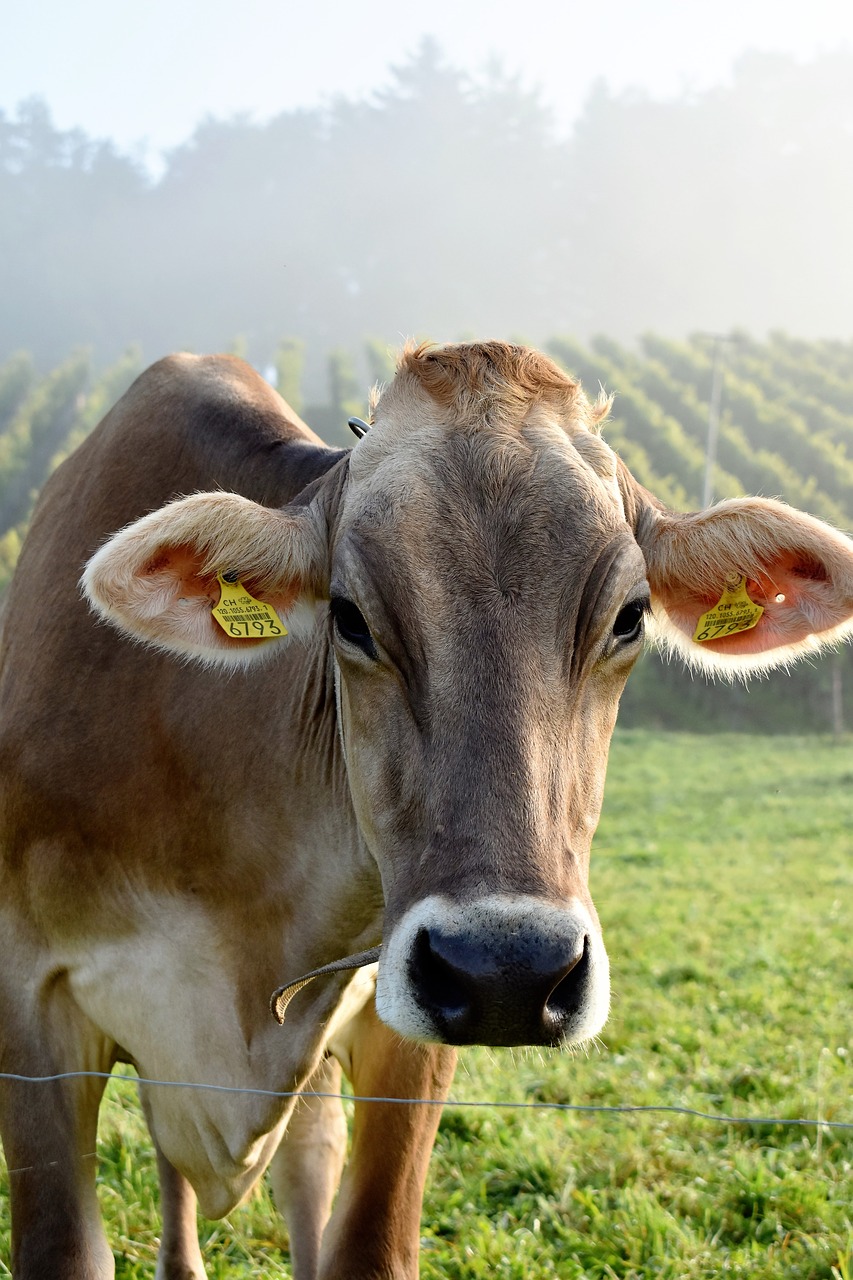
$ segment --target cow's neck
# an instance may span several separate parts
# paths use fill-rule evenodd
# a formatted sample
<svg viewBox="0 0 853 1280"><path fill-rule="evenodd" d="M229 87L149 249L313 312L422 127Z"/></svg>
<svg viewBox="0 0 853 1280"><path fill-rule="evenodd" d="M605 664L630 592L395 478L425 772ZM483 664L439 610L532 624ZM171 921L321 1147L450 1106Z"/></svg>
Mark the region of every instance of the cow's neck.
<svg viewBox="0 0 853 1280"><path fill-rule="evenodd" d="M277 680L288 741L299 746L291 755L286 746L279 765L287 777L290 818L294 835L292 854L288 853L287 880L298 880L298 901L314 903L314 919L321 915L326 923L323 941L311 963L323 963L379 941L383 901L378 869L359 831L351 797L338 720L335 685L335 666L325 619L320 619L313 639L303 645L292 645L280 669L286 676L286 689L276 677L278 665L271 667L267 680ZM330 953L328 938L334 939Z"/></svg>

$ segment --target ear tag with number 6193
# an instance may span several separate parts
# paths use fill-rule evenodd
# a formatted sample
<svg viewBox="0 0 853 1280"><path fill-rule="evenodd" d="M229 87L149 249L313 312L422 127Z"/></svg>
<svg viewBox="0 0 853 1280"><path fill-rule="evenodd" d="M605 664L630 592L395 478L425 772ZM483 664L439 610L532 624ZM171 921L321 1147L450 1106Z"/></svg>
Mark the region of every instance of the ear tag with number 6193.
<svg viewBox="0 0 853 1280"><path fill-rule="evenodd" d="M700 643L723 638L755 627L764 612L764 608L754 603L747 594L744 575L734 575L727 581L719 602L699 618L692 640Z"/></svg>
<svg viewBox="0 0 853 1280"><path fill-rule="evenodd" d="M275 611L271 606L254 598L234 575L218 573L217 577L221 590L220 602L210 612L228 636L238 639L258 639L280 637L288 634Z"/></svg>

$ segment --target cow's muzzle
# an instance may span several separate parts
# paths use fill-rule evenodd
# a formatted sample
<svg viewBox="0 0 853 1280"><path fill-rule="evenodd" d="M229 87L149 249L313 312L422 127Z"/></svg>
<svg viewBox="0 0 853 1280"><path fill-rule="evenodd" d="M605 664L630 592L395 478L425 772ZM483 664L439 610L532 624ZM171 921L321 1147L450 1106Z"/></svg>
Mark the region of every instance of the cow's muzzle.
<svg viewBox="0 0 853 1280"><path fill-rule="evenodd" d="M584 1040L597 1033L605 1022L609 1005L609 979L607 958L596 922L579 901L560 908L537 899L495 896L459 905L437 895L411 907L386 941L377 984L377 1010L385 1022L406 1036L454 1044L521 1045L553 1045Z"/></svg>

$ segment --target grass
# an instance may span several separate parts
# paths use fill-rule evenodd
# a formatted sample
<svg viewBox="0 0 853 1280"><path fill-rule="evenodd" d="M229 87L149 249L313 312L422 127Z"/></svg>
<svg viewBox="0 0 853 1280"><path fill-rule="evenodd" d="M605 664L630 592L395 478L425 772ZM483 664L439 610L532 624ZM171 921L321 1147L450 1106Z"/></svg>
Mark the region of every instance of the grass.
<svg viewBox="0 0 853 1280"><path fill-rule="evenodd" d="M853 964L850 959L853 906L853 739L667 735L625 730L614 739L606 806L594 848L592 886L610 952L614 991L612 1016L599 1043L584 1053L470 1050L463 1053L453 1095L458 1099L682 1105L734 1116L853 1120ZM458 1108L445 1111L434 1155L423 1217L422 1280L545 1280L704 1280L742 1276L757 1280L853 1280L853 1131L752 1124L732 1126L671 1114L618 1115ZM110 1084L99 1140L101 1198L121 1280L153 1276L158 1226L153 1159L131 1085ZM222 1223L200 1223L210 1280L290 1275L286 1233L263 1186L247 1204ZM8 1205L0 1176L0 1260L8 1258Z"/></svg>

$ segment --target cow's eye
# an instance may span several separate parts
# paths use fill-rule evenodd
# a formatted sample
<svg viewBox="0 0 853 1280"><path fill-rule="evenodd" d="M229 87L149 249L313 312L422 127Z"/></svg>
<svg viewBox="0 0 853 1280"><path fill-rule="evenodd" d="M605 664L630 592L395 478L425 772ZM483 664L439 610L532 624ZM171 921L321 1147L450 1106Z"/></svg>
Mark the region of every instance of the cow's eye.
<svg viewBox="0 0 853 1280"><path fill-rule="evenodd" d="M341 639L359 648L371 658L376 658L376 648L365 618L357 606L345 597L333 597L330 603L331 612L337 632Z"/></svg>
<svg viewBox="0 0 853 1280"><path fill-rule="evenodd" d="M649 605L649 600L641 598L628 603L621 609L616 618L613 629L614 636L622 642L630 642L636 640L642 634L644 617Z"/></svg>

